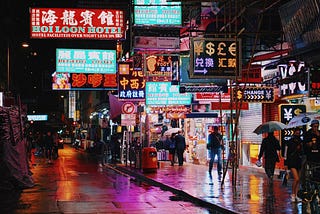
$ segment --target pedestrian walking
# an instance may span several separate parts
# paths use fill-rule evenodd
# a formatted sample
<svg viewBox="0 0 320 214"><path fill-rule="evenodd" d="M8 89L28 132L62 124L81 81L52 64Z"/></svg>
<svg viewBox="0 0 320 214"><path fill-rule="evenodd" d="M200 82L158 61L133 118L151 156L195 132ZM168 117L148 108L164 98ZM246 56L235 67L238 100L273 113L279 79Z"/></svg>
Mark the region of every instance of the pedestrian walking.
<svg viewBox="0 0 320 214"><path fill-rule="evenodd" d="M183 165L183 154L186 148L186 144L184 136L182 136L182 131L180 130L174 138L176 147L176 149L175 147L178 159L178 163L180 167L181 166Z"/></svg>
<svg viewBox="0 0 320 214"><path fill-rule="evenodd" d="M273 179L275 168L276 162L280 162L278 153L281 149L280 145L279 140L275 137L273 132L269 132L267 136L263 139L258 157L258 159L260 162L263 155L264 157L264 166L266 174L267 175L269 180L269 184L273 184Z"/></svg>
<svg viewBox="0 0 320 214"><path fill-rule="evenodd" d="M301 202L301 200L297 195L299 189L300 175L301 168L302 164L303 148L303 142L301 138L301 132L300 128L294 128L294 133L290 140L287 142L286 163L289 170L290 170L293 177L292 189L291 200L293 202Z"/></svg>
<svg viewBox="0 0 320 214"><path fill-rule="evenodd" d="M45 134L44 141L45 155L48 163L51 163L52 159L52 154L54 143L54 139L51 131L47 131L46 136Z"/></svg>
<svg viewBox="0 0 320 214"><path fill-rule="evenodd" d="M176 133L174 133L170 136L166 136L165 143L164 141L165 148L169 150L169 161L171 162L171 166L175 165L174 164L175 152L176 152L175 147L176 147L175 138L174 140Z"/></svg>
<svg viewBox="0 0 320 214"><path fill-rule="evenodd" d="M308 130L305 134L304 141L305 139L305 145L304 147L307 160L308 161L315 163L320 163L320 140L319 121L317 120L313 120L311 123L311 129Z"/></svg>
<svg viewBox="0 0 320 214"><path fill-rule="evenodd" d="M210 157L209 166L209 174L211 175L212 173L213 165L215 157L217 156L217 171L220 176L222 173L222 152L223 144L222 135L219 133L218 126L214 126L213 129L213 131L209 134L208 139L207 149L209 150L209 159Z"/></svg>

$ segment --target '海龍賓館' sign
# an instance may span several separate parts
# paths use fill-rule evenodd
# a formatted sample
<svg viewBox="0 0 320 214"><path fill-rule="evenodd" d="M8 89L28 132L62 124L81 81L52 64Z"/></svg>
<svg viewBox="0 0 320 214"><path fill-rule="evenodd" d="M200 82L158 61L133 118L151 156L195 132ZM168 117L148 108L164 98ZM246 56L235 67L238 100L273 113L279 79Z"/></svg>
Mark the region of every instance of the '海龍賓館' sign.
<svg viewBox="0 0 320 214"><path fill-rule="evenodd" d="M97 9L51 8L32 8L31 10L30 24L31 22L30 31L30 38L43 38L88 39L120 39L125 38L125 31L124 12L120 10L108 9Z"/></svg>

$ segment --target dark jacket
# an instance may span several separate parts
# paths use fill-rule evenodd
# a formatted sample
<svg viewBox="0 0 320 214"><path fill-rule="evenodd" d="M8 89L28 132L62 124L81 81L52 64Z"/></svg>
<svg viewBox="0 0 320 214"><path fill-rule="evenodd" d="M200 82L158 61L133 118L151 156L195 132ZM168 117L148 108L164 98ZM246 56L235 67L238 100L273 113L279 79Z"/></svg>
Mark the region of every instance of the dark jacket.
<svg viewBox="0 0 320 214"><path fill-rule="evenodd" d="M271 159L278 160L279 157L278 156L277 149L278 151L281 149L279 141L272 135L269 134L266 138L263 139L260 150L258 158L259 160L264 154L264 158L267 159Z"/></svg>
<svg viewBox="0 0 320 214"><path fill-rule="evenodd" d="M178 134L175 136L176 148L178 150L185 150L186 146L185 138L180 134Z"/></svg>

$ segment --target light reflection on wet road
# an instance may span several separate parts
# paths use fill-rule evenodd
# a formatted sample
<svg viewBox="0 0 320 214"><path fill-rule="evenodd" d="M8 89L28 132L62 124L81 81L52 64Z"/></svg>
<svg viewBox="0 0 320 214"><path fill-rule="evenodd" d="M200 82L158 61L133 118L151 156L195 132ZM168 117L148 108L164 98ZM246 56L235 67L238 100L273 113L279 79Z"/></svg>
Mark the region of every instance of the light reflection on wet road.
<svg viewBox="0 0 320 214"><path fill-rule="evenodd" d="M157 187L150 186L124 175L118 174L112 170L105 168L103 170L97 166L95 159L81 152L76 151L65 145L65 149L59 150L61 156L51 164L46 163L44 158L38 158L34 159L32 171L34 173L33 178L36 184L33 188L25 189L22 193L18 203L12 210L7 209L6 211L19 214L24 213L32 214L33 213L125 213L164 213L168 212L173 213L209 213L209 211L184 200L176 201L177 198L170 192L164 191Z"/></svg>

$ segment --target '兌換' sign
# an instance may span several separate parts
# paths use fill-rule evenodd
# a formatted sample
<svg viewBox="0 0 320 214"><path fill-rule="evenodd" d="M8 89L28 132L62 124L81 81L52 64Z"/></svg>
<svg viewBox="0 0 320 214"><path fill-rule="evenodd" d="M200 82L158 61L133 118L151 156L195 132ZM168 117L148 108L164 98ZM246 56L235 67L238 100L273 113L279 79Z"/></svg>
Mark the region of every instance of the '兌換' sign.
<svg viewBox="0 0 320 214"><path fill-rule="evenodd" d="M241 44L239 38L238 40L225 38L195 38L191 40L191 46L190 63L191 67L190 72L190 78L233 78L240 75L240 64L241 60L240 56Z"/></svg>

